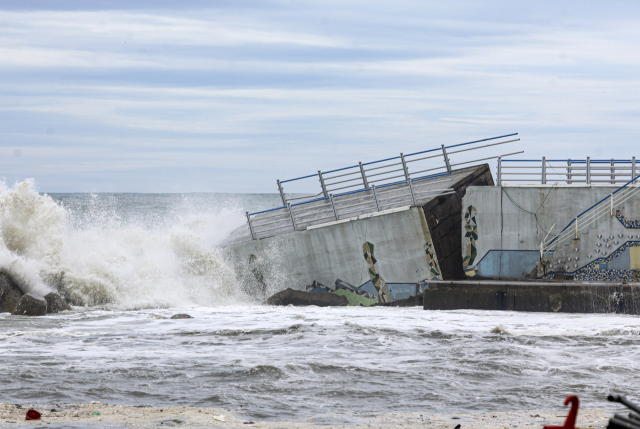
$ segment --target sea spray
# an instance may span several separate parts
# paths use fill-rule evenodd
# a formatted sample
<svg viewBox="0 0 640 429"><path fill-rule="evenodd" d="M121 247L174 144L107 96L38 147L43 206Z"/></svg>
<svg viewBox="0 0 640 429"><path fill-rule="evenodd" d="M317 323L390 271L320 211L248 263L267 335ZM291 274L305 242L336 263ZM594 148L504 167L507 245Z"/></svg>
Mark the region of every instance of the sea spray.
<svg viewBox="0 0 640 429"><path fill-rule="evenodd" d="M123 309L185 306L194 305L209 306L232 303L253 302L252 297L244 291L222 250L215 245L226 236L230 230L242 224L242 210L226 207L212 213L190 212L161 221L154 218L153 210L147 210L145 219L124 220L118 215L113 198L105 197L105 204L101 203L99 195L87 195L85 209L78 211L37 192L34 181L30 180L8 187L4 183L0 189L0 268L14 277L24 291L32 291L43 294L55 289L74 305L85 306L104 306Z"/></svg>

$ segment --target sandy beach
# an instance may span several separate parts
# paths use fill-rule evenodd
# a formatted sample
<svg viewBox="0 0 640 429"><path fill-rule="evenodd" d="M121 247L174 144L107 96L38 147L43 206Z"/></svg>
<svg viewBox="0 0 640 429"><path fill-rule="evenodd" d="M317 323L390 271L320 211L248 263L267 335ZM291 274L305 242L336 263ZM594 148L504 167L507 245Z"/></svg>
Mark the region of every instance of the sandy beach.
<svg viewBox="0 0 640 429"><path fill-rule="evenodd" d="M0 404L0 427L8 427L42 425L52 427L72 427L76 428L91 427L142 428L161 427L226 428L253 427L266 429L287 428L328 428L340 426L348 426L355 429L384 428L416 428L455 429L458 424L461 428L498 429L521 427L541 428L548 424L560 425L564 422L568 409L551 410L536 410L467 414L432 414L415 412L409 413L344 413L338 414L324 413L300 420L276 420L262 421L243 416L242 410L232 410L219 408L204 408L172 406L166 407L132 407L97 403L54 405L24 405ZM583 428L605 428L615 410L610 408L581 409L578 414L577 426ZM25 414L30 409L35 409L42 414L41 420L25 421Z"/></svg>

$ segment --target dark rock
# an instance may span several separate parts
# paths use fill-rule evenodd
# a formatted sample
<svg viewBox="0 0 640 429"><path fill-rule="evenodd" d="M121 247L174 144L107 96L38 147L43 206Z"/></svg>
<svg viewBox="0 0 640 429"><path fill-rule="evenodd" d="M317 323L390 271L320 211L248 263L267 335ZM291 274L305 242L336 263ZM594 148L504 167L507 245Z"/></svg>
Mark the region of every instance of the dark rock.
<svg viewBox="0 0 640 429"><path fill-rule="evenodd" d="M46 315L47 311L47 301L42 297L35 295L31 293L27 293L22 296L16 307L12 313L14 315L41 316Z"/></svg>
<svg viewBox="0 0 640 429"><path fill-rule="evenodd" d="M9 275L5 273L0 273L0 312L13 312L17 306L23 294Z"/></svg>
<svg viewBox="0 0 640 429"><path fill-rule="evenodd" d="M285 305L301 306L314 305L322 307L333 306L348 306L348 299L344 296L336 295L332 293L309 293L304 291L294 290L288 288L269 297L266 302L270 305L278 305L287 306Z"/></svg>
<svg viewBox="0 0 640 429"><path fill-rule="evenodd" d="M177 314L173 315L170 319L188 319L193 317L187 314L181 313L182 314Z"/></svg>
<svg viewBox="0 0 640 429"><path fill-rule="evenodd" d="M71 308L63 299L60 295L54 292L52 292L44 296L47 303L47 313L57 313L62 311L71 310Z"/></svg>

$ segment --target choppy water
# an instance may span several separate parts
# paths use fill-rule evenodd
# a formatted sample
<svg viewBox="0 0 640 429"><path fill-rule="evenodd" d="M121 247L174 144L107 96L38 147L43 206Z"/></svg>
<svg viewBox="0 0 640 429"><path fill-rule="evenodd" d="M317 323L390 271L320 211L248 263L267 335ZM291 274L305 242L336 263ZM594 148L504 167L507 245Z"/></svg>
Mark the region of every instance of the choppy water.
<svg viewBox="0 0 640 429"><path fill-rule="evenodd" d="M219 406L241 409L258 418L276 418L352 410L367 412L394 411L430 411L441 412L557 408L568 393L578 394L585 406L606 406L606 394L611 391L637 394L639 384L640 319L623 315L577 315L466 311L430 312L415 308L308 308L252 306L223 306L187 310L195 319L169 320L155 318L176 313L168 310L120 311L90 311L38 318L0 317L0 382L3 402L84 402L92 400L123 404Z"/></svg>
<svg viewBox="0 0 640 429"><path fill-rule="evenodd" d="M639 384L640 318L623 315L578 315L464 311L429 312L416 308L313 308L271 307L256 305L263 299L246 292L219 245L230 232L245 222L244 213L277 205L277 195L172 194L168 195L111 194L40 195L29 182L0 189L0 268L10 273L23 288L43 293L55 289L77 305L74 312L37 318L0 315L0 401L19 403L60 403L98 401L122 404L218 406L241 409L255 417L278 418L356 409L365 412L394 411L430 411L441 412L527 409L555 407L570 393L578 394L586 406L605 406L606 393L613 391L637 397ZM162 319L178 312L189 312L195 319L177 320Z"/></svg>

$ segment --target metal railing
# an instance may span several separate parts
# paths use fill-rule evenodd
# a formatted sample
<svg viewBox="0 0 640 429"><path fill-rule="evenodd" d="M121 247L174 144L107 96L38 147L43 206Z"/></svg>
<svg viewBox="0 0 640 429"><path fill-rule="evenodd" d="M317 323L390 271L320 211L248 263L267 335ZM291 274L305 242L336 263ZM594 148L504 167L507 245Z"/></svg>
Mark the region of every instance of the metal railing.
<svg viewBox="0 0 640 429"><path fill-rule="evenodd" d="M370 189L372 185L378 186L408 179L410 177L419 178L443 173L447 174L451 172L453 167L519 154L523 151L468 161L452 163L451 155L519 141L518 132L507 135L489 138L448 146L442 145L438 148L434 148L409 154L400 153L399 156L373 161L327 171L318 171L317 173L287 180L276 180L284 208L289 202L302 200L311 201L318 198L328 198L331 193ZM316 179L319 185L318 193L299 197L287 197L284 187L285 183Z"/></svg>
<svg viewBox="0 0 640 429"><path fill-rule="evenodd" d="M514 182L539 182L543 184L559 182L569 184L617 184L624 183L637 176L639 172L635 157L629 160L612 159L608 160L593 160L589 157L584 160L560 159L548 159L544 157L540 160L524 159L504 159L498 158L497 173L497 185Z"/></svg>
<svg viewBox="0 0 640 429"><path fill-rule="evenodd" d="M541 243L541 256L543 256L552 249L570 240L579 239L579 234L588 228L599 219L607 215L614 216L616 207L621 205L636 195L640 192L640 176L636 176L609 195L575 217L558 235L547 241L546 240Z"/></svg>
<svg viewBox="0 0 640 429"><path fill-rule="evenodd" d="M365 163L359 162L355 165L292 179L277 181L278 190L284 206L253 213L246 213L249 231L252 239L263 238L297 230L303 230L310 226L403 206L415 206L421 201L441 195L453 193L452 189L430 190L426 189L437 182L437 177L450 175L454 167L462 166L523 153L523 151L471 160L452 163L450 155L506 144L519 141L518 133L484 139L427 150ZM318 180L320 187L319 193L300 197L287 196L282 184L314 178Z"/></svg>

